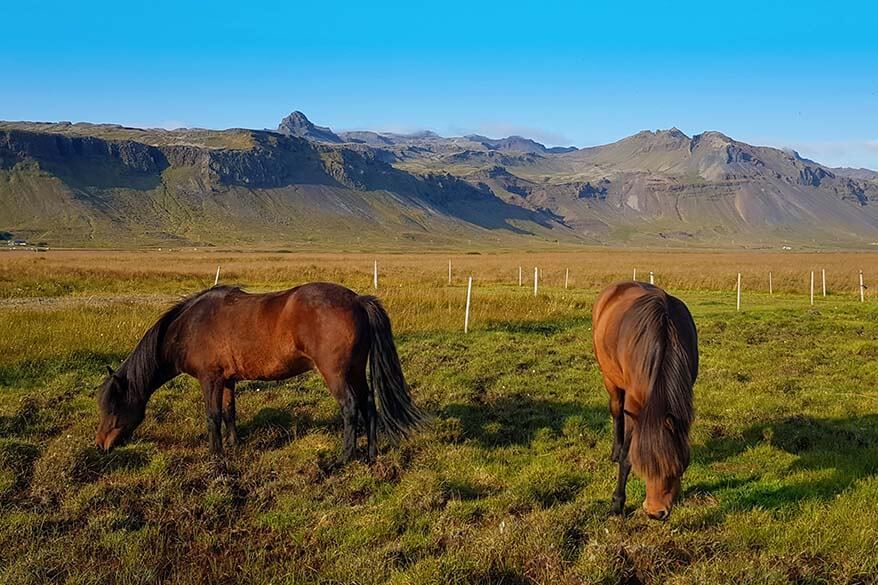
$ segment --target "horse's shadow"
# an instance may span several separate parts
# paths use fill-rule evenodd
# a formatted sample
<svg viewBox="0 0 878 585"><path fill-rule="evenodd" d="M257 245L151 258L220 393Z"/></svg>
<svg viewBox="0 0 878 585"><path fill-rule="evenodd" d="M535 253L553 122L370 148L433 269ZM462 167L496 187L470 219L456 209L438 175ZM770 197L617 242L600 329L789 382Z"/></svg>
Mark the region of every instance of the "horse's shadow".
<svg viewBox="0 0 878 585"><path fill-rule="evenodd" d="M574 327L568 320L523 321L497 320L491 320L485 324L485 330L489 332L500 332L549 336L557 334Z"/></svg>
<svg viewBox="0 0 878 585"><path fill-rule="evenodd" d="M279 449L302 436L307 435L313 428L327 428L335 430L340 429L341 425L340 416L329 419L323 419L314 416L308 407L289 405L285 407L262 407L255 414L244 419L239 418L238 431L242 443L258 450L272 450Z"/></svg>
<svg viewBox="0 0 878 585"><path fill-rule="evenodd" d="M797 457L785 470L787 475L802 474L802 479L778 485L774 482L762 482L763 477L756 472L745 478L740 477L707 484L695 484L686 489L688 494L731 488L735 490L722 506L730 511L759 507L777 509L808 500L830 500L849 488L854 482L878 473L878 415L869 415L845 418L817 418L798 415L755 424L745 430L740 438L724 438L711 439L703 446L694 448L695 460L711 465L728 462L755 447L767 445Z"/></svg>
<svg viewBox="0 0 878 585"><path fill-rule="evenodd" d="M526 446L532 443L539 433L547 429L553 433L579 434L583 430L593 435L608 431L610 423L609 412L606 407L599 408L570 401L557 401L538 399L522 394L514 394L483 402L449 404L440 409L439 415L441 419L459 421L460 440L475 440L483 446L489 448L517 445Z"/></svg>

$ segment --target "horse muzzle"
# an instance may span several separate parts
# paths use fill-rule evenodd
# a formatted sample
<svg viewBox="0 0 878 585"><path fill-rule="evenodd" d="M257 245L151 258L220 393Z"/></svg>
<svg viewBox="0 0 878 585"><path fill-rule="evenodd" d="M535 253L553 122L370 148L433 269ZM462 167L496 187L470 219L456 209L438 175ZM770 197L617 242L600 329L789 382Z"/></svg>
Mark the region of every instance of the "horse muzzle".
<svg viewBox="0 0 878 585"><path fill-rule="evenodd" d="M121 434L122 434L121 429L116 428L106 433L97 433L95 440L95 445L97 449L108 453L114 448L119 441Z"/></svg>

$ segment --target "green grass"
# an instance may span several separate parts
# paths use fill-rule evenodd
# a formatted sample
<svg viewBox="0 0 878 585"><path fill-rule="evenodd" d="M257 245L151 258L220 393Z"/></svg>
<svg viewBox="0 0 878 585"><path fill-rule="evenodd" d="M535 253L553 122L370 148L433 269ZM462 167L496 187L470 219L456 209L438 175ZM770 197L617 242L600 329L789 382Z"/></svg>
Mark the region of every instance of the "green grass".
<svg viewBox="0 0 878 585"><path fill-rule="evenodd" d="M413 284L381 293L398 328L398 348L416 400L433 418L431 427L398 446L383 444L378 463L337 466L342 427L337 407L316 375L279 383L243 383L238 402L242 444L228 454L225 472L208 458L199 389L194 381L179 377L155 394L134 442L106 456L90 447L96 420L94 393L104 363L120 361L165 304L147 299L77 305L0 307L0 582L7 583L756 583L873 583L878 570L878 307L831 296L811 308L803 297L748 295L745 312L736 313L730 293L692 292L682 294L699 325L702 368L697 386L692 465L684 477L683 496L668 524L648 521L638 509L645 491L639 478L628 483L629 515L622 520L608 515L616 468L610 461L610 422L605 395L591 351L589 308L596 291L547 288L537 300L515 287L492 284L477 289L473 329L466 337L459 330L459 288Z"/></svg>

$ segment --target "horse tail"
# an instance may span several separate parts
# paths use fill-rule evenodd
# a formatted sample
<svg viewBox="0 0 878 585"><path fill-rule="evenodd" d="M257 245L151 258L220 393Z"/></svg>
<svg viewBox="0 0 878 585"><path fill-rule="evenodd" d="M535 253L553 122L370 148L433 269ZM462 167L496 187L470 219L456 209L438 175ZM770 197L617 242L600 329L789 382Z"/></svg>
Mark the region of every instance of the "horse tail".
<svg viewBox="0 0 878 585"><path fill-rule="evenodd" d="M369 357L370 378L372 389L378 395L379 418L386 433L394 441L407 437L409 433L423 423L424 416L414 404L405 381L393 337L390 320L380 301L375 296L361 296L357 299L367 314L371 338L371 347Z"/></svg>
<svg viewBox="0 0 878 585"><path fill-rule="evenodd" d="M636 300L631 310L636 317L638 337L636 344L642 366L641 379L648 380L648 393L638 417L637 431L633 439L630 461L638 471L652 477L680 475L689 464L690 454L688 436L694 414L693 403L693 388L698 368L697 345L694 323L688 310L682 302L663 293L656 295L646 295Z"/></svg>

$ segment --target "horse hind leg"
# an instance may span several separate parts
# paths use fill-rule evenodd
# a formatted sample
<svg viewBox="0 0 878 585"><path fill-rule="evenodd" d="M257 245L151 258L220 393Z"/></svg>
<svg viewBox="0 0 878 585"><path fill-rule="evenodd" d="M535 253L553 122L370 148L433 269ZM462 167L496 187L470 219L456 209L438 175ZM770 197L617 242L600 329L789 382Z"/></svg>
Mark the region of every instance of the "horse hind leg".
<svg viewBox="0 0 878 585"><path fill-rule="evenodd" d="M359 375L355 376L351 386L354 390L357 408L364 425L364 429L367 437L367 458L370 463L374 462L377 457L377 429L378 415L376 406L374 393L366 379L365 370Z"/></svg>
<svg viewBox="0 0 878 585"><path fill-rule="evenodd" d="M353 460L356 453L357 433L357 410L354 398L349 386L346 383L344 392L346 395L343 399L339 400L341 406L344 426L343 437L343 447L342 462L346 464Z"/></svg>
<svg viewBox="0 0 878 585"><path fill-rule="evenodd" d="M235 446L238 442L238 437L236 425L236 399L235 394L236 384L234 380L227 380L224 385L223 391L222 408L222 415L223 419L225 440L229 446Z"/></svg>
<svg viewBox="0 0 878 585"><path fill-rule="evenodd" d="M320 371L331 393L337 400L341 409L344 429L343 434L343 449L341 461L344 464L349 463L354 457L356 451L357 419L358 412L353 389L344 375Z"/></svg>

